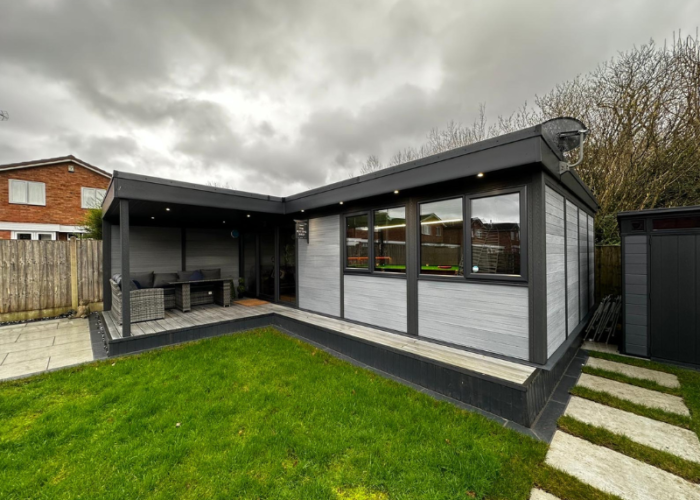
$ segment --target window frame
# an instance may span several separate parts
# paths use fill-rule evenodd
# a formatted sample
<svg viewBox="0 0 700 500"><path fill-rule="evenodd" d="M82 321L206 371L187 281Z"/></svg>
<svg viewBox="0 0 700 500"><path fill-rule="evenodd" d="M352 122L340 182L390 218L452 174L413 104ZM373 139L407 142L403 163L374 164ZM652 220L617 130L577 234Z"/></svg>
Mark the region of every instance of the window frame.
<svg viewBox="0 0 700 500"><path fill-rule="evenodd" d="M46 206L46 183L38 181L32 181L20 179L8 179L8 203L13 204L35 206ZM43 203L31 203L29 200L29 184L34 184L42 186L42 193ZM13 190L18 188L12 188L17 183L23 183L25 190L25 197L26 201L20 202L16 201L12 201L12 196Z"/></svg>
<svg viewBox="0 0 700 500"><path fill-rule="evenodd" d="M343 274L350 275L369 275L377 277L406 279L407 272L392 272L374 271L374 215L376 211L396 209L397 208L403 208L407 219L409 211L407 202L403 202L359 211L342 214L342 242L343 264ZM351 268L347 266L347 218L366 215L368 220L368 268ZM410 243L408 240L408 220L406 220L407 226L406 246Z"/></svg>
<svg viewBox="0 0 700 500"><path fill-rule="evenodd" d="M356 274L371 274L371 265L373 254L373 243L370 238L373 229L372 210L363 211L348 213L343 215L343 268L345 273ZM367 268L354 268L348 267L347 236L347 220L354 217L363 216L363 215L367 216L368 224L368 236L367 240L368 250L368 264Z"/></svg>
<svg viewBox="0 0 700 500"><path fill-rule="evenodd" d="M25 234L31 235L30 236L29 240L24 239L23 241L57 241L57 233L49 231L32 231L18 230L16 231L12 231L11 236L11 240L21 240L18 235ZM51 240L40 240L39 235L43 235L41 234L46 234L51 236Z"/></svg>
<svg viewBox="0 0 700 500"><path fill-rule="evenodd" d="M421 205L426 204L444 201L457 200L461 200L462 210L463 236L462 241L462 258L464 258L464 236L465 230L464 226L465 220L464 202L465 194L458 194L456 195L426 199L418 201L416 208L416 213L418 230L417 247L418 264L417 273L418 279L439 280L444 280L454 282L460 278L464 278L464 275L445 275L425 274L421 273L422 265L422 240Z"/></svg>
<svg viewBox="0 0 700 500"><path fill-rule="evenodd" d="M374 268L375 264L374 245L374 220L375 212L385 210L390 210L400 208L404 208L404 215L406 222L406 234L404 244L409 245L408 236L408 207L406 203L392 205L390 206L383 206L380 208L374 208L370 210L370 230L369 234L371 237L369 242L371 247L370 262L371 275L375 275L399 277L406 277L406 273L409 262L406 262L406 269L402 272L395 272L379 271L375 272Z"/></svg>
<svg viewBox="0 0 700 500"><path fill-rule="evenodd" d="M464 208L465 220L469 220L469 230L464 231L464 256L465 268L464 279L480 281L497 281L526 282L528 279L528 267L529 263L527 250L529 241L528 239L527 216L527 193L526 186L468 194L464 198ZM520 260L521 264L520 275L494 274L481 274L472 272L472 247L471 224L471 200L500 196L509 194L519 194L520 230Z"/></svg>
<svg viewBox="0 0 700 500"><path fill-rule="evenodd" d="M86 209L99 208L97 207L92 207L86 206L85 199L85 192L86 190L90 190L94 191L96 196L98 191L102 191L103 192L102 197L102 201L106 195L106 190L101 188L88 187L82 186L81 189L81 209ZM101 206L101 202L100 201L99 206Z"/></svg>

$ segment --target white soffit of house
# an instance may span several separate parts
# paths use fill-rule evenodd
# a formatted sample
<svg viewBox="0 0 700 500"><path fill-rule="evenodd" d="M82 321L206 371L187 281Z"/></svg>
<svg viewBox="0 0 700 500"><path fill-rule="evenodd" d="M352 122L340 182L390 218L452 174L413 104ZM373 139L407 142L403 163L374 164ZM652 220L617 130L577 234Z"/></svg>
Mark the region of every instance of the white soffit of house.
<svg viewBox="0 0 700 500"><path fill-rule="evenodd" d="M70 225L50 224L28 223L4 222L0 221L0 230L38 232L51 232L74 233L84 233L85 231L82 227Z"/></svg>

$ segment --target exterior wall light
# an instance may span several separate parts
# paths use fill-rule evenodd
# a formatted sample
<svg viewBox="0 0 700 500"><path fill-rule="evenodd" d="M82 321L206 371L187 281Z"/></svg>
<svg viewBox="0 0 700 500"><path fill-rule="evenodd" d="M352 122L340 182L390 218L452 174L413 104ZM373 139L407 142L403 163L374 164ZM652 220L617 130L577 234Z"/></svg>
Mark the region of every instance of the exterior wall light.
<svg viewBox="0 0 700 500"><path fill-rule="evenodd" d="M394 190L394 194L399 194L399 190Z"/></svg>
<svg viewBox="0 0 700 500"><path fill-rule="evenodd" d="M484 173L479 173L478 172L477 177L481 178L484 177Z"/></svg>
<svg viewBox="0 0 700 500"><path fill-rule="evenodd" d="M339 203L340 205L344 205L342 204L345 202L341 201Z"/></svg>

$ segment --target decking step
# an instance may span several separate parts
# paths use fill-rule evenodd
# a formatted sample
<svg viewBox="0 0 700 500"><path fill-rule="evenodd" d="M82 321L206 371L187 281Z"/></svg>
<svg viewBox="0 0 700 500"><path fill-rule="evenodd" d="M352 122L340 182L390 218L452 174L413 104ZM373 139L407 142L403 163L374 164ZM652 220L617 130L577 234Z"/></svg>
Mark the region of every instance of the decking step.
<svg viewBox="0 0 700 500"><path fill-rule="evenodd" d="M537 488L532 488L530 496L530 500L560 500L559 498L551 494Z"/></svg>
<svg viewBox="0 0 700 500"><path fill-rule="evenodd" d="M583 350L603 352L613 354L618 354L618 350L617 346L600 342L585 341L581 347Z"/></svg>
<svg viewBox="0 0 700 500"><path fill-rule="evenodd" d="M694 432L665 423L637 415L574 396L570 400L565 415L587 424L607 430L615 434L622 435L637 443L662 451L667 452L687 460L700 463L700 441Z"/></svg>
<svg viewBox="0 0 700 500"><path fill-rule="evenodd" d="M633 403L651 408L656 408L669 412L685 416L690 416L689 411L680 397L667 394L591 375L585 373L580 376L577 386L584 387L596 391L604 392L616 397L629 401Z"/></svg>
<svg viewBox="0 0 700 500"><path fill-rule="evenodd" d="M680 387L680 383L675 375L658 371L634 366L598 358L589 357L585 365L594 368L614 372L633 378L653 381L660 385L671 388L676 388Z"/></svg>
<svg viewBox="0 0 700 500"><path fill-rule="evenodd" d="M606 448L594 445L586 441L558 431L554 435L546 460L547 464L564 472L599 490L616 495L625 500L646 500L675 499L700 500L700 486L689 482L674 475Z"/></svg>

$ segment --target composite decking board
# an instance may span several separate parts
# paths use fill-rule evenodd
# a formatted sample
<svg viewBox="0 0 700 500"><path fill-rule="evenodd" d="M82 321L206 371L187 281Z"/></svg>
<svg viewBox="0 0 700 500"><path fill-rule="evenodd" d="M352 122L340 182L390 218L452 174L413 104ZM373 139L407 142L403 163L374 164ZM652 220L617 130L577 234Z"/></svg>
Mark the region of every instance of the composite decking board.
<svg viewBox="0 0 700 500"><path fill-rule="evenodd" d="M551 356L566 339L566 282L565 278L566 256L565 233L565 198L547 185L545 190L546 206L546 266L547 300L547 357Z"/></svg>
<svg viewBox="0 0 700 500"><path fill-rule="evenodd" d="M392 348L398 351L412 354L488 376L509 381L516 384L524 384L534 372L536 368L505 360L437 344L423 340L372 328L312 313L273 304L268 304L263 306L251 307L236 305L226 308L215 305L195 306L191 312L183 313L177 310L166 310L166 319L140 323L147 328L165 331L183 329L172 320L176 318L187 323L191 327L267 315L273 313L347 335L362 340ZM114 333L115 324L106 319L110 332ZM110 314L106 312L105 319Z"/></svg>

